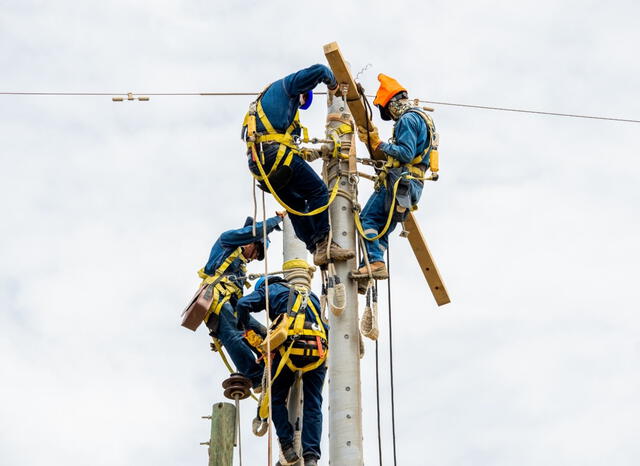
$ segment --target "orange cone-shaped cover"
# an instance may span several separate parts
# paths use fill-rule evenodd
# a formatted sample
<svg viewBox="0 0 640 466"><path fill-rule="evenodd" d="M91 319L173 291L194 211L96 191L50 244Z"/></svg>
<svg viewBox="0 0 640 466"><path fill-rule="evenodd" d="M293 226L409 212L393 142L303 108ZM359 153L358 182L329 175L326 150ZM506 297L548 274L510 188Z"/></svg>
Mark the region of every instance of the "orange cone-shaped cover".
<svg viewBox="0 0 640 466"><path fill-rule="evenodd" d="M386 106L393 96L403 91L407 92L407 90L399 83L394 79L381 73L378 76L378 80L380 81L380 85L373 103L376 105Z"/></svg>

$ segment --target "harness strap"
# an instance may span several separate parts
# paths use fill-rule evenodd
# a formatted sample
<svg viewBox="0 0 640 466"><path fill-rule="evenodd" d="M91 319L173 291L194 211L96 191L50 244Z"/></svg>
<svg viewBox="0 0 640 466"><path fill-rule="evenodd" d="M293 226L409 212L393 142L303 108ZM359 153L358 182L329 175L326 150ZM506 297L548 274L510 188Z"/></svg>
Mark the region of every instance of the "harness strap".
<svg viewBox="0 0 640 466"><path fill-rule="evenodd" d="M432 118L422 111L415 108L412 108L406 111L409 112L416 113L422 118L426 125L428 130L429 141L427 147L419 154L408 163L404 164L398 160L390 156L387 157L387 162L383 168L383 170L390 168L397 168L402 166L406 166L409 172L413 175L420 178L424 177L425 172L426 171L414 166L421 164L424 158L430 154L432 150L437 150L435 143L436 136L435 125ZM393 133L395 137L395 125Z"/></svg>
<svg viewBox="0 0 640 466"><path fill-rule="evenodd" d="M213 297L212 304L204 318L204 322L210 317L211 313L218 315L223 305L230 300L231 296L235 294L239 297L243 295L243 290L239 287L224 274L230 265L238 258L243 262L242 267L243 273L246 269L246 265L247 260L242 255L242 248L238 246L215 271L213 275L209 275L205 273L203 268L198 271L199 277L203 279L202 285L211 285L213 289Z"/></svg>
<svg viewBox="0 0 640 466"><path fill-rule="evenodd" d="M306 299L305 293L296 288L288 287L297 294L291 310L296 313L295 319L293 319L288 332L290 336L297 335L303 335L314 336L316 339L317 348L310 351L307 349L293 348L297 340L293 339L286 349L281 345L278 349L280 356L280 360L275 372L271 380L272 385L286 365L293 372L302 371L302 373L313 370L322 365L326 361L329 351L325 351L322 345L322 340L327 341L326 333L319 315L312 301ZM306 315L305 311L307 306L310 308L318 326L319 330L309 329L304 329L304 323L306 319ZM291 355L296 356L306 356L317 357L317 360L302 367L296 366L291 360ZM261 418L265 419L269 416L269 411L268 407L270 402L269 394L265 393L259 408L259 414ZM304 316L302 320L298 319L300 315Z"/></svg>
<svg viewBox="0 0 640 466"><path fill-rule="evenodd" d="M299 216L313 216L323 212L332 204L338 194L339 186L338 180L335 181L327 204L316 209L310 212L300 212L290 207L278 196L270 182L268 176L265 172L264 168L257 155L255 145L251 145L252 156L260 174L259 176L251 172L254 178L264 182L270 192L276 200L288 213ZM293 157L293 153L291 153L291 157ZM276 166L274 162L274 167Z"/></svg>

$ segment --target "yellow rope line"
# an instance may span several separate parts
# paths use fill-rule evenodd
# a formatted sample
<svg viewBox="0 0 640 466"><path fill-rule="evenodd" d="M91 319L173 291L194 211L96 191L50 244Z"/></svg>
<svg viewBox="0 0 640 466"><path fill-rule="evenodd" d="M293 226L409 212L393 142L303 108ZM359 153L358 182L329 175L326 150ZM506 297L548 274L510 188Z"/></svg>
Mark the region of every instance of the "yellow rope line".
<svg viewBox="0 0 640 466"><path fill-rule="evenodd" d="M251 148L254 156L254 161L255 161L263 181L266 185L269 191L280 205L289 213L299 216L313 216L323 212L328 209L335 199L339 188L339 182L335 183L327 204L312 211L305 213L297 211L286 204L282 200L276 193L269 180L260 161L255 148L253 144Z"/></svg>

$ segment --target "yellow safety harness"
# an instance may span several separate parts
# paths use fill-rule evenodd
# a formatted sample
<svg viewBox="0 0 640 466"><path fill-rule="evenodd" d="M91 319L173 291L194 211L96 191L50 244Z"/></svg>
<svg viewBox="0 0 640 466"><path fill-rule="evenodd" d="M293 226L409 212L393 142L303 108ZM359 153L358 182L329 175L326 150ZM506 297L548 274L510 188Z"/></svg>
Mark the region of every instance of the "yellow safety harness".
<svg viewBox="0 0 640 466"><path fill-rule="evenodd" d="M424 112L416 108L412 108L406 111L411 112L419 115L424 121L428 129L429 138L429 142L427 146L424 150L408 163L404 164L391 156L387 156L387 162L383 168L384 173L390 168L396 168L405 166L410 174L418 178L424 178L425 170L415 166L421 164L425 156L429 156L429 167L434 174L439 168L437 141L437 134L435 129L435 125L432 118ZM395 124L394 126L392 138L395 138Z"/></svg>
<svg viewBox="0 0 640 466"><path fill-rule="evenodd" d="M256 101L251 104L243 122L243 127L246 127L246 137L247 147L255 149L256 144L265 143L278 143L280 146L273 165L267 176L272 174L278 167L290 165L294 155L300 153L297 141L293 134L294 131L300 129L303 133L304 139L308 141L308 130L300 124L299 115L298 110L292 122L283 134L276 131L267 117L262 106L260 96ZM256 163L260 162L264 165L264 154L260 153L259 161L256 153L254 153L253 158ZM266 132L262 133L257 133L257 119L261 122ZM254 175L256 179L263 181L264 175Z"/></svg>
<svg viewBox="0 0 640 466"><path fill-rule="evenodd" d="M246 276L246 266L247 260L242 254L242 247L237 247L215 271L213 275L209 275L205 273L203 268L198 271L199 277L203 279L201 286L208 285L213 285L213 298L212 303L204 319L205 323L208 320L211 314L219 315L223 305L227 302L235 295L238 299L242 297L243 293L243 289L233 282L230 277L223 274L236 259L242 260L241 269L242 276ZM231 373L235 372L230 363L225 355L220 342L217 337L212 336L212 350L219 354L224 364ZM262 338L251 330L246 332L244 336L249 344L259 350ZM245 280L245 284L248 288L249 284ZM257 399L252 393L251 398Z"/></svg>
<svg viewBox="0 0 640 466"><path fill-rule="evenodd" d="M243 277L246 273L246 266L247 260L242 254L242 247L237 247L215 271L213 275L209 275L205 273L203 268L198 271L199 277L203 279L201 286L212 285L213 290L213 298L211 306L205 316L204 321L206 322L212 313L219 315L221 309L224 304L230 300L234 294L239 299L243 294L243 289L224 274L228 267L238 258L242 261L241 269Z"/></svg>
<svg viewBox="0 0 640 466"><path fill-rule="evenodd" d="M259 176L252 172L252 176L257 180L262 182L280 205L289 213L300 216L312 216L324 212L336 198L339 188L339 183L335 182L328 203L310 212L300 212L287 205L277 194L268 178L279 168L283 166L289 167L294 156L300 154L298 138L292 133L299 128L303 134L302 141L309 142L308 129L300 124L299 111L297 111L294 119L284 133L278 133L267 117L262 106L261 98L266 90L251 104L243 122L243 131L248 148L251 152L252 159L258 168ZM264 168L265 160L262 148L259 155L256 146L263 143L279 143L279 148L270 171L266 173ZM266 132L257 132L257 124L258 119L262 124ZM334 146L334 153L336 152L337 146Z"/></svg>
<svg viewBox="0 0 640 466"><path fill-rule="evenodd" d="M378 182L383 183L385 187L389 188L387 185L387 174L389 169L393 168L406 167L408 172L398 177L392 188L392 200L387 220L383 230L375 236L369 237L366 235L362 226L360 216L358 212L353 213L356 226L361 236L368 241L374 241L379 239L386 234L391 224L394 213L396 201L396 196L399 184L402 179L413 180L425 180L425 170L417 166L421 164L425 156L429 156L429 163L428 168L434 173L438 172L439 168L438 139L434 123L432 118L424 112L416 108L412 108L407 111L415 113L421 116L428 128L429 139L429 143L425 149L408 163L404 164L391 156L387 156L387 161L382 170L378 178ZM395 124L394 127L392 137L395 137Z"/></svg>
<svg viewBox="0 0 640 466"><path fill-rule="evenodd" d="M286 313L281 314L280 320L277 326L287 328L287 339L275 348L270 348L273 352L276 348L280 355L280 361L270 383L273 383L286 365L293 372L300 372L304 373L318 368L326 361L328 354L328 341L325 328L317 309L309 297L308 289L302 286L293 286L290 291L296 295L290 310ZM259 415L264 419L268 417L269 396L266 392L260 406ZM301 367L297 366L292 360L292 356L316 359ZM315 322L310 325L306 325L306 307L312 310Z"/></svg>

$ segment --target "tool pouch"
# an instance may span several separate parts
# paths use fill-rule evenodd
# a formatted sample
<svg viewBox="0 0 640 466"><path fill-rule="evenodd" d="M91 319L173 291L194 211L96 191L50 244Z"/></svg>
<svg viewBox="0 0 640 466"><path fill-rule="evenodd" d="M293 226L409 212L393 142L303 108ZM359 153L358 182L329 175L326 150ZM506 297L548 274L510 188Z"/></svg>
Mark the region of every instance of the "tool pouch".
<svg viewBox="0 0 640 466"><path fill-rule="evenodd" d="M201 286L182 313L182 326L191 330L195 331L203 321L213 301L213 286L209 284L210 285Z"/></svg>
<svg viewBox="0 0 640 466"><path fill-rule="evenodd" d="M269 348L272 352L284 343L288 336L288 331L291 324L291 318L288 314L284 313L278 316L273 322L271 326L271 330L268 335L261 344L262 351L266 353Z"/></svg>

